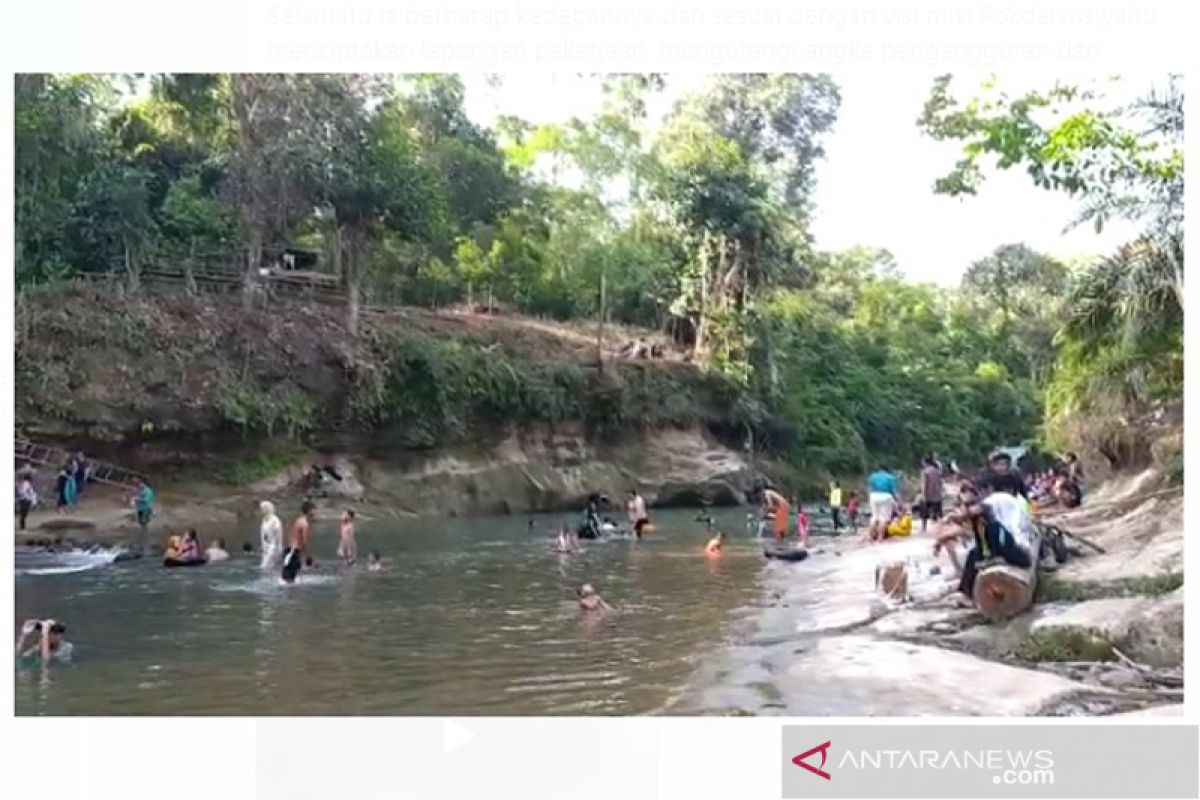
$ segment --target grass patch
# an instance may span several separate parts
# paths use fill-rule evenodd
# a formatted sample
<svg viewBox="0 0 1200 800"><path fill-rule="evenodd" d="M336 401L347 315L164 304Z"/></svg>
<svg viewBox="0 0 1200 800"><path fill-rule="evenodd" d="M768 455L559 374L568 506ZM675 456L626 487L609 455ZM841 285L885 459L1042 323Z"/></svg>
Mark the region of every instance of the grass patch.
<svg viewBox="0 0 1200 800"><path fill-rule="evenodd" d="M290 466L298 455L295 451L281 450L267 450L228 465L217 471L214 475L216 481L223 484L240 486L257 482L276 474Z"/></svg>
<svg viewBox="0 0 1200 800"><path fill-rule="evenodd" d="M1122 579L1111 581L1076 581L1045 579L1039 581L1037 596L1038 602L1070 601L1075 602L1098 599L1143 596L1161 596L1174 591L1183 585L1183 572L1174 572L1157 575Z"/></svg>
<svg viewBox="0 0 1200 800"><path fill-rule="evenodd" d="M1034 632L1017 649L1014 655L1023 660L1037 662L1099 661L1111 661L1116 659L1111 644L1099 632L1074 628L1064 628L1060 630Z"/></svg>

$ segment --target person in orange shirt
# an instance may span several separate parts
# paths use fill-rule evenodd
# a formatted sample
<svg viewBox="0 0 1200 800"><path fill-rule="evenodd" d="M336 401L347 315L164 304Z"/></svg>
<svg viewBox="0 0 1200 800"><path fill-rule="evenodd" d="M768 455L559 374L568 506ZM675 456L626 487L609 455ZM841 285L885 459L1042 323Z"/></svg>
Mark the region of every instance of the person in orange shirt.
<svg viewBox="0 0 1200 800"><path fill-rule="evenodd" d="M772 489L768 488L763 490L763 497L767 515L772 519L772 529L777 540L786 539L790 512L790 506L787 500L780 494Z"/></svg>
<svg viewBox="0 0 1200 800"><path fill-rule="evenodd" d="M709 557L719 556L722 551L725 538L725 533L718 532L707 544L704 551L705 555Z"/></svg>

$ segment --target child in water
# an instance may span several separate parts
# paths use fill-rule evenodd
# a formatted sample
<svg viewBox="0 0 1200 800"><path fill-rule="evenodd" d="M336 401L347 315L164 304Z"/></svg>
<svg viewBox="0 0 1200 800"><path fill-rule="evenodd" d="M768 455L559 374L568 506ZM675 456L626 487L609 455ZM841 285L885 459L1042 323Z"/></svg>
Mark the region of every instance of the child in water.
<svg viewBox="0 0 1200 800"><path fill-rule="evenodd" d="M719 531L705 546L704 554L709 557L719 556L722 551L725 539L725 534Z"/></svg>
<svg viewBox="0 0 1200 800"><path fill-rule="evenodd" d="M368 560L367 567L368 571L377 572L382 571L383 567L380 555L377 551L371 551L368 556Z"/></svg>
<svg viewBox="0 0 1200 800"><path fill-rule="evenodd" d="M591 584L585 584L577 590L581 611L606 611L613 609L598 593Z"/></svg>
<svg viewBox="0 0 1200 800"><path fill-rule="evenodd" d="M355 532L355 511L351 509L345 509L340 517L339 536L339 542L337 554L344 566L353 566L357 560L357 546Z"/></svg>
<svg viewBox="0 0 1200 800"><path fill-rule="evenodd" d="M563 524L560 529L556 542L556 550L560 553L569 553L575 551L575 538L568 525Z"/></svg>
<svg viewBox="0 0 1200 800"><path fill-rule="evenodd" d="M807 545L809 532L809 520L802 506L797 502L797 535L802 545Z"/></svg>

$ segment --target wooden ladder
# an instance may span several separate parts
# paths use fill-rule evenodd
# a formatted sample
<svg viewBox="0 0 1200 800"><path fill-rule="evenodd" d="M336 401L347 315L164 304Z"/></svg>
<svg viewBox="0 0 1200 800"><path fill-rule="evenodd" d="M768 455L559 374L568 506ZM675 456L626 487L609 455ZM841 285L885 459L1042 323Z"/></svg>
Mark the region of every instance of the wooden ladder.
<svg viewBox="0 0 1200 800"><path fill-rule="evenodd" d="M14 442L15 458L18 462L22 461L48 467L57 470L71 458L71 454L63 449L35 443L18 437ZM143 475L106 462L89 459L92 469L90 480L125 489L134 489L139 479L145 480Z"/></svg>

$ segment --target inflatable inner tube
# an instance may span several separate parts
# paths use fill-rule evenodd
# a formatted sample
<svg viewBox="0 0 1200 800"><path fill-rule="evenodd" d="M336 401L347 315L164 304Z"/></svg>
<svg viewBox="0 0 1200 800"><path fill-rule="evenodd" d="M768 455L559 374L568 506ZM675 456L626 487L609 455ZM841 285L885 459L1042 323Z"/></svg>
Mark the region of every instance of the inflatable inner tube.
<svg viewBox="0 0 1200 800"><path fill-rule="evenodd" d="M168 568L201 566L207 563L206 559L202 558L194 559L185 559L166 558L163 562L163 566Z"/></svg>
<svg viewBox="0 0 1200 800"><path fill-rule="evenodd" d="M790 561L802 561L806 559L809 554L807 550L799 547L795 548L789 547L764 548L764 557Z"/></svg>

